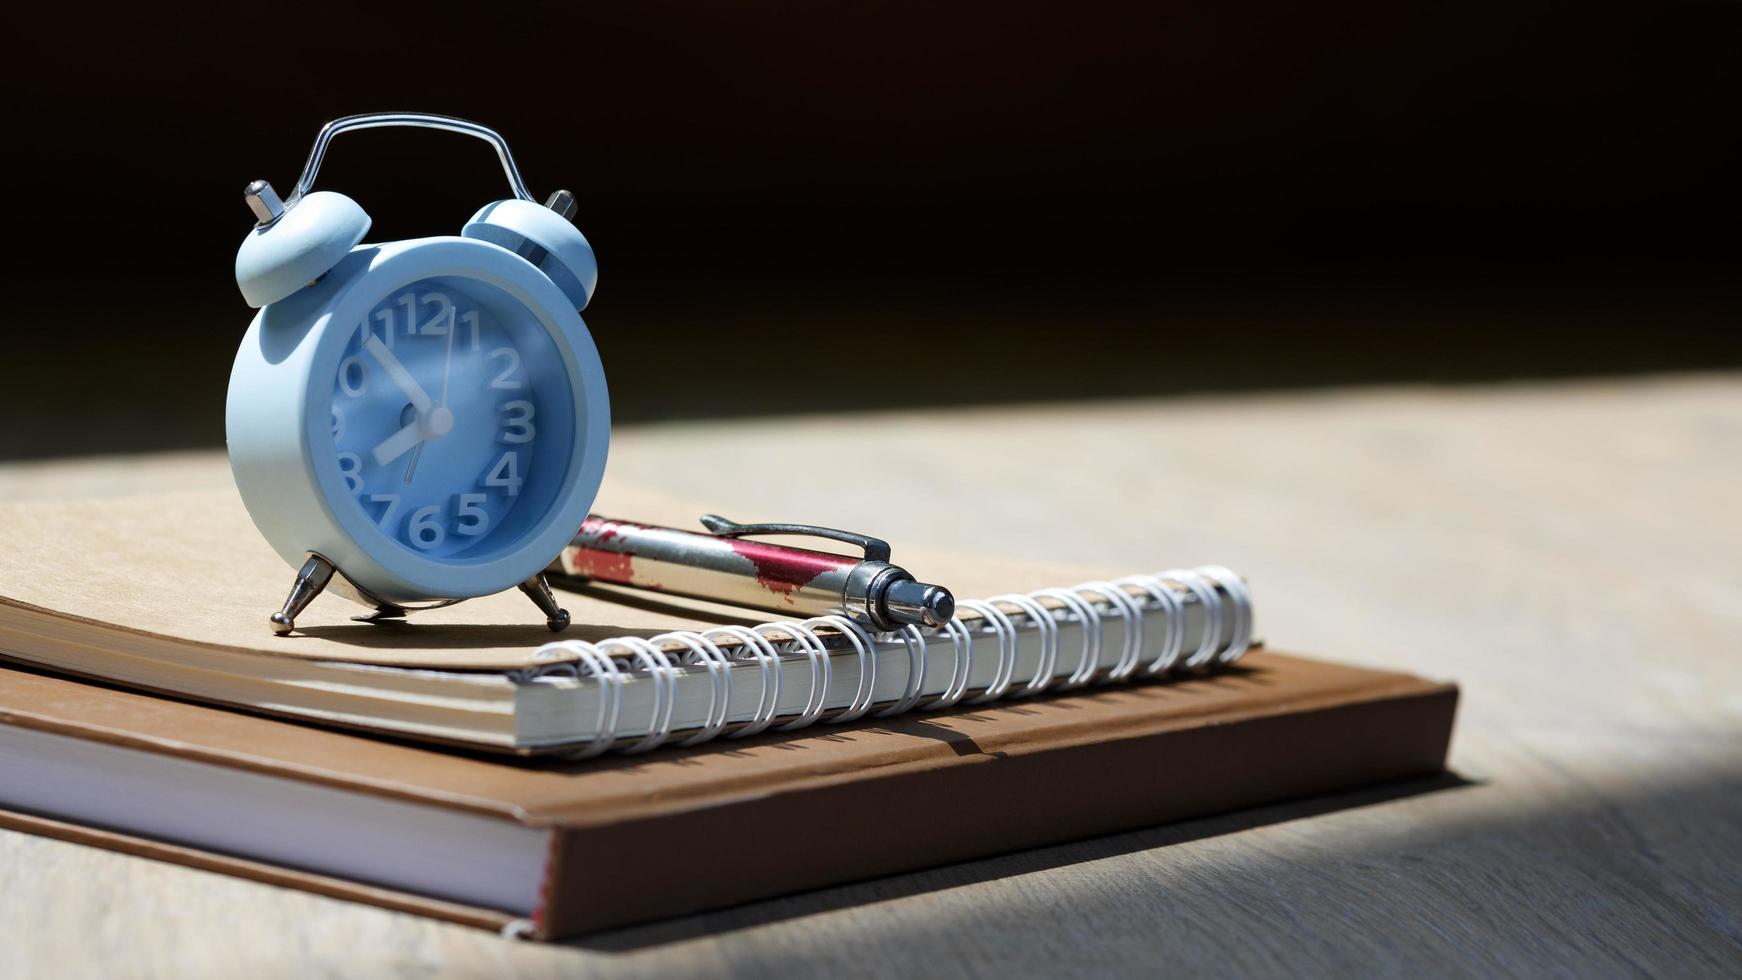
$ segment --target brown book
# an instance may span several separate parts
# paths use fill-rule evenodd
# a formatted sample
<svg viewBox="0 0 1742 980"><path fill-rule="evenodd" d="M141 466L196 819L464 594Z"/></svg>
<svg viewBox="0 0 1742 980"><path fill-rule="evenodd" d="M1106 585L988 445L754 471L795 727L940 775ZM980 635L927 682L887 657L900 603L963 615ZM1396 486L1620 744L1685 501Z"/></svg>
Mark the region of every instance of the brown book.
<svg viewBox="0 0 1742 980"><path fill-rule="evenodd" d="M898 717L578 764L468 753L373 738L17 670L0 669L0 825L483 926L524 928L539 938L557 937L912 869L1437 771L1444 763L1458 694L1450 684L1258 651L1227 672L1169 682L1099 687L1066 695Z"/></svg>

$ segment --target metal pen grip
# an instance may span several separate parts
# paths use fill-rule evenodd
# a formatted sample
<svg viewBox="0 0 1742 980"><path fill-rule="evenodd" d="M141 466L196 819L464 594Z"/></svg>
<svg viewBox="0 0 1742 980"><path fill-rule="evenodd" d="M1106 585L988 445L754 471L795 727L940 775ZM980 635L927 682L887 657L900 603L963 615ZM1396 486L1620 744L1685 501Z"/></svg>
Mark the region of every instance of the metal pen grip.
<svg viewBox="0 0 1742 980"><path fill-rule="evenodd" d="M433 129L469 135L486 141L494 147L515 198L528 201L534 200L526 188L506 142L496 131L479 123L459 118L425 113L364 113L330 121L320 131L303 170L285 207L292 206L311 190L331 140L341 133L360 129L398 127Z"/></svg>

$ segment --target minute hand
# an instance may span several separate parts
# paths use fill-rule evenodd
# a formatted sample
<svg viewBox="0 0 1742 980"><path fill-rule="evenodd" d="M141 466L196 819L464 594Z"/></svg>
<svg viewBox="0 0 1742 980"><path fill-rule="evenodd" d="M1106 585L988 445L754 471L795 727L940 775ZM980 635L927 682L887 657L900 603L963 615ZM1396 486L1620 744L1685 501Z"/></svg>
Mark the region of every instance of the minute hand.
<svg viewBox="0 0 1742 980"><path fill-rule="evenodd" d="M364 346L408 399L420 416L425 416L436 406L414 378L386 345L371 333L364 342Z"/></svg>

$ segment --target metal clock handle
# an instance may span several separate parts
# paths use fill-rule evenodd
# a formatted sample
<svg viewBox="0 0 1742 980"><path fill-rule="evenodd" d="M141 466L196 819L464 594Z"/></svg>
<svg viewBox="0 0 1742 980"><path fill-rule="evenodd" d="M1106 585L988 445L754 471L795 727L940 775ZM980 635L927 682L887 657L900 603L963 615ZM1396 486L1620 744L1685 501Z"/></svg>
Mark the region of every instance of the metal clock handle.
<svg viewBox="0 0 1742 980"><path fill-rule="evenodd" d="M400 127L434 129L474 136L490 143L496 151L515 197L522 200L535 201L524 185L505 139L495 131L481 124L460 118L424 113L403 112L362 114L339 118L326 124L319 133L303 170L285 207L292 206L311 190L331 140L341 133L370 128Z"/></svg>

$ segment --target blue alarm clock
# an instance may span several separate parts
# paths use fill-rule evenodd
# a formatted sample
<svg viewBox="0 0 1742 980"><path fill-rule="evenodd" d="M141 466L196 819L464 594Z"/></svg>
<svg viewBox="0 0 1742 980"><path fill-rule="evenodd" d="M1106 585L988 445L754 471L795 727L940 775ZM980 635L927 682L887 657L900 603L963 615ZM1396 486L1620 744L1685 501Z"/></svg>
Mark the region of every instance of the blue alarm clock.
<svg viewBox="0 0 1742 980"><path fill-rule="evenodd" d="M345 117L323 127L292 194L282 201L264 180L249 184L244 197L258 221L236 255L236 278L245 300L258 311L236 354L227 396L227 440L234 479L254 523L277 553L299 571L271 628L285 635L312 599L327 587L373 609L359 620L374 621L518 587L538 605L552 631L569 623L541 575L584 521L602 479L609 439L609 403L601 360L579 311L587 307L598 277L592 248L571 222L575 197L559 190L542 206L527 193L504 139L480 124L444 116L398 112ZM363 245L371 220L356 202L336 192L311 189L331 139L349 130L393 126L431 128L475 136L493 144L515 196L484 206L457 235Z"/></svg>

